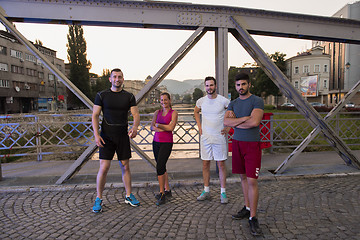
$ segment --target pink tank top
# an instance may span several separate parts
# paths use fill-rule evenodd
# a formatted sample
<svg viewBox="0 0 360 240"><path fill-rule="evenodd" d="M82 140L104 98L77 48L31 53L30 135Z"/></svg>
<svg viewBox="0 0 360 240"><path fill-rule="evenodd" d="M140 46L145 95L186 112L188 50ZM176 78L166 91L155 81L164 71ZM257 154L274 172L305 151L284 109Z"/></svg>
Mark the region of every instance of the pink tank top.
<svg viewBox="0 0 360 240"><path fill-rule="evenodd" d="M159 142L173 142L173 135L172 131L166 131L162 132L155 132L154 139L154 141ZM162 116L163 111L164 110L160 109L157 116L156 123L164 124L167 125L171 122L172 118L172 114L173 110L171 108L169 111L165 116Z"/></svg>

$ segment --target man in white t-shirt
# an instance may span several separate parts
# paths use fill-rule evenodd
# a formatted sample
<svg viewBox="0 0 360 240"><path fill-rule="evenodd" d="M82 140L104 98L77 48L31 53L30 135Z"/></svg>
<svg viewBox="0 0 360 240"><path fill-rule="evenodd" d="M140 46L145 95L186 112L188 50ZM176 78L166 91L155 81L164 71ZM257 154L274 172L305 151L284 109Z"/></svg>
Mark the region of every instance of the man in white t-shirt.
<svg viewBox="0 0 360 240"><path fill-rule="evenodd" d="M221 187L220 201L224 204L228 203L228 199L226 195L226 170L225 161L228 155L226 136L230 128L223 125L225 112L230 102L228 99L216 93L216 81L214 77L205 77L205 88L207 95L197 100L194 112L195 119L199 128L201 157L203 164L203 173L204 189L200 196L196 200L202 201L211 199L209 186L210 180L210 160L214 160L217 162L219 170L219 175ZM202 113L202 117L200 120L200 110Z"/></svg>

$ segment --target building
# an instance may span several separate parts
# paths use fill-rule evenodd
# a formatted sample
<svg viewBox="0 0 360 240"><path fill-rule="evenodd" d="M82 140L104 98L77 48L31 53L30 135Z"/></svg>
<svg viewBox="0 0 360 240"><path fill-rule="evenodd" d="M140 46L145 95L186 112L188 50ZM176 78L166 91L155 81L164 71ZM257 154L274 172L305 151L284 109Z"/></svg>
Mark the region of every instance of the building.
<svg viewBox="0 0 360 240"><path fill-rule="evenodd" d="M344 96L360 79L360 45L330 42L313 41L313 46L320 46L324 47L324 52L330 56L330 64L329 97L328 97L330 105L336 105ZM360 0L346 5L333 15L333 17L354 19L356 20L360 20ZM350 100L357 105L360 105L360 91Z"/></svg>
<svg viewBox="0 0 360 240"><path fill-rule="evenodd" d="M296 56L290 58L285 61L287 70L286 74L288 78L293 85L301 94L305 98L310 102L320 102L326 105L331 105L331 100L329 94L330 65L330 55L324 53L324 48L320 46L316 46L308 51L301 53Z"/></svg>
<svg viewBox="0 0 360 240"><path fill-rule="evenodd" d="M54 74L43 65L41 61L34 56L31 52L10 33L5 31L0 31L0 114L21 113L27 113L33 111L49 111L66 110L66 87L58 80ZM56 58L56 51L50 49L38 44L33 45L61 71L65 72L64 60Z"/></svg>

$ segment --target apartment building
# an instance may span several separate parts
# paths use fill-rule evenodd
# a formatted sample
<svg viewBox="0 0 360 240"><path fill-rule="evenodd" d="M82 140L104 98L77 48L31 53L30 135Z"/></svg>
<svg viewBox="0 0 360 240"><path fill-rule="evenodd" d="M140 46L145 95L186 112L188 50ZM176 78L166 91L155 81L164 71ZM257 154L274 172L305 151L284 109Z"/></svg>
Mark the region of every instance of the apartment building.
<svg viewBox="0 0 360 240"><path fill-rule="evenodd" d="M329 106L331 102L329 98L329 91L330 69L330 55L325 53L324 52L324 48L320 46L316 46L311 49L305 52L299 54L286 60L287 71L286 74L288 78L296 89L300 92L302 96L310 102L319 102Z"/></svg>
<svg viewBox="0 0 360 240"><path fill-rule="evenodd" d="M21 113L26 113L34 111L47 111L66 110L66 87L44 66L40 60L36 58L33 54L10 33L5 31L0 31L0 114ZM56 58L56 51L37 44L33 45L61 71L65 72L64 60Z"/></svg>

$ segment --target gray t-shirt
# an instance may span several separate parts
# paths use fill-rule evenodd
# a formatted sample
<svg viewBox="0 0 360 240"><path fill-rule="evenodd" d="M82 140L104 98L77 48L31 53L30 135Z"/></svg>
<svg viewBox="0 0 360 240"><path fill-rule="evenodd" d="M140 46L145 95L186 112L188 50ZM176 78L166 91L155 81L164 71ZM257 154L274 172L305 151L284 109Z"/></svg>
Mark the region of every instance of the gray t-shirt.
<svg viewBox="0 0 360 240"><path fill-rule="evenodd" d="M264 108L264 102L261 98L254 95L251 95L250 97L244 100L242 100L238 98L230 102L228 109L234 112L236 117L239 118L247 116L250 116L253 109L258 108L263 110ZM235 133L234 131L233 139L240 141L253 142L260 141L260 137L259 126L256 127L247 129L245 129L235 128Z"/></svg>

